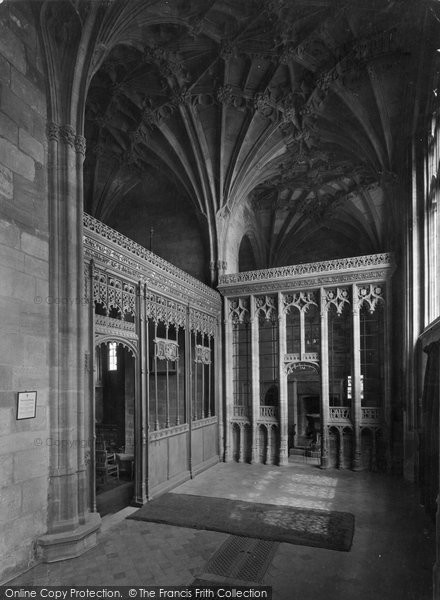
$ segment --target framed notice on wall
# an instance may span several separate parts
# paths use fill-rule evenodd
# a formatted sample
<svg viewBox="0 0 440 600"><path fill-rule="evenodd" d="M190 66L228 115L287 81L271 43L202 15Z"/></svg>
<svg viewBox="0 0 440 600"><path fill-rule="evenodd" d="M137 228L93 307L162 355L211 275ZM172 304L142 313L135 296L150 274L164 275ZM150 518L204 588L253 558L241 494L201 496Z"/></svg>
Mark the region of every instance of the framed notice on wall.
<svg viewBox="0 0 440 600"><path fill-rule="evenodd" d="M36 414L36 408L37 392L35 391L18 392L17 401L17 414L16 419L19 420L24 419L35 418Z"/></svg>

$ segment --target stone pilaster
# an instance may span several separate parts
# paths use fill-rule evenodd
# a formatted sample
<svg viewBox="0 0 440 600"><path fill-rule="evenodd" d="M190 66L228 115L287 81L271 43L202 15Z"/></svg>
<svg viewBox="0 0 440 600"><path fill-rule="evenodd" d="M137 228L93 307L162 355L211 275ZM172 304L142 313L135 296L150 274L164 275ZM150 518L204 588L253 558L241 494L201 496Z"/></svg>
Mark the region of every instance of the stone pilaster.
<svg viewBox="0 0 440 600"><path fill-rule="evenodd" d="M233 460L232 435L232 426L231 421L233 413L233 340L232 322L230 312L230 301L225 298L225 317L224 321L225 333L225 351L224 355L225 375L225 458L225 462L230 462Z"/></svg>
<svg viewBox="0 0 440 600"><path fill-rule="evenodd" d="M328 315L326 295L325 290L321 287L320 294L321 301L320 305L321 343L321 356L320 360L321 374L321 468L328 468L328 426L329 404L329 367L328 344Z"/></svg>
<svg viewBox="0 0 440 600"><path fill-rule="evenodd" d="M353 319L352 326L353 370L352 379L352 416L354 436L353 443L354 441L352 469L356 471L361 469L361 444L360 433L361 411L361 363L360 340L360 311L358 289L357 285L353 283L352 288L353 305L352 314Z"/></svg>
<svg viewBox="0 0 440 600"><path fill-rule="evenodd" d="M85 140L69 125L49 124L48 129L49 157L50 247L50 295L54 298L63 299L63 303L52 303L50 313L51 335L50 362L51 435L58 442L50 447L48 534L40 537L38 542L42 559L48 562L76 556L96 544L96 533L100 525L99 514L89 512L89 502L87 498L86 441L93 434L85 420L84 363L86 344L83 325L85 316L84 298L83 211L82 167L85 150Z"/></svg>
<svg viewBox="0 0 440 600"><path fill-rule="evenodd" d="M283 304L283 296L279 291L278 296L278 317L279 333L278 337L279 345L278 349L279 359L279 416L280 436L279 459L279 465L286 465L288 462L288 401L287 376L284 365L284 357L287 351L286 328L286 315Z"/></svg>
<svg viewBox="0 0 440 600"><path fill-rule="evenodd" d="M259 463L258 446L257 438L258 436L258 422L260 414L260 371L259 348L259 328L258 315L256 309L255 297L251 295L250 302L251 344L251 374L252 380L251 391L252 413L251 419L252 431L252 452L251 463Z"/></svg>

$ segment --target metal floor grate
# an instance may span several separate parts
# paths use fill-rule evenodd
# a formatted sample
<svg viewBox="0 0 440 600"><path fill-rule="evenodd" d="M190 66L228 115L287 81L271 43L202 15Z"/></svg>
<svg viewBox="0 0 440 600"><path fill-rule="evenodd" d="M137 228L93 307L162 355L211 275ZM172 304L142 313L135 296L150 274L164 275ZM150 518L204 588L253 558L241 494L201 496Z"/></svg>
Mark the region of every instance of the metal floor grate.
<svg viewBox="0 0 440 600"><path fill-rule="evenodd" d="M205 568L205 572L235 579L257 582L261 582L267 569L271 562L278 547L278 542L235 536L230 536L223 544L210 560Z"/></svg>

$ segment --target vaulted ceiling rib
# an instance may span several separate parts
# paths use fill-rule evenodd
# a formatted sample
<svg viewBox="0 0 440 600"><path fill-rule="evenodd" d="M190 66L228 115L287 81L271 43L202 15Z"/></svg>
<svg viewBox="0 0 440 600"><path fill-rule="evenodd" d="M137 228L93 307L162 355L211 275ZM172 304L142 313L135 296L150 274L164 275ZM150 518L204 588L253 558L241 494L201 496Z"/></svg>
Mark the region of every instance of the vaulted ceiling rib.
<svg viewBox="0 0 440 600"><path fill-rule="evenodd" d="M290 252L284 248L312 237L314 232L330 226L346 235L360 236L367 251L380 251L386 247L387 202L375 209L374 219L356 206L355 200L366 206L371 200L368 190L380 183L382 174L394 171L396 141L399 135L399 100L406 84L405 75L408 64L407 40L412 13L388 2L344 2L288 0L129 2L116 0L109 4L101 26L101 41L96 45L95 74L91 81L86 112L86 135L90 149L86 162L86 208L102 219L133 188L127 182L127 175L141 182L143 172L155 170L174 180L177 189L207 221L212 245L220 256L224 232L218 231L218 215L232 215L238 203L247 203L260 213L253 236L274 236L263 243L269 249L267 261L275 265ZM264 208L276 195L277 201L270 211Z"/></svg>

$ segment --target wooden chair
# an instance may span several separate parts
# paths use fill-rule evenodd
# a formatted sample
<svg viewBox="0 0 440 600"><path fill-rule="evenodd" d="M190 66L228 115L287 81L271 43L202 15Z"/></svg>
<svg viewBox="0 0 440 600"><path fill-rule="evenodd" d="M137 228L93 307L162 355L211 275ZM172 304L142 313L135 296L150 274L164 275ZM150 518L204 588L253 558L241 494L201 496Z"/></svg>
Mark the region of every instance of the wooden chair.
<svg viewBox="0 0 440 600"><path fill-rule="evenodd" d="M105 450L96 450L96 472L97 476L102 476L105 484L109 475L117 477L116 478L119 482L119 467L117 463L115 453L110 453Z"/></svg>

